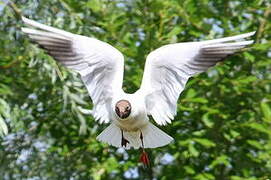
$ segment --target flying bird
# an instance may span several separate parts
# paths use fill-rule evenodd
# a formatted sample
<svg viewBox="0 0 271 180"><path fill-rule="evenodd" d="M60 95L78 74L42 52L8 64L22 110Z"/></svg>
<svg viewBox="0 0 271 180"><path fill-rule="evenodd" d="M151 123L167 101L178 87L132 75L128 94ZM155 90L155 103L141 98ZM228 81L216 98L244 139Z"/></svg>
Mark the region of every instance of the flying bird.
<svg viewBox="0 0 271 180"><path fill-rule="evenodd" d="M150 122L148 115L152 116L155 122L160 125L165 125L171 122L176 114L177 105L177 101L189 78L214 66L219 62L224 60L228 56L254 42L251 40L243 40L255 34L255 32L251 32L235 36L198 42L188 42L165 45L151 52L147 57L142 82L139 90L132 94L125 93L122 89L122 85L124 69L124 57L117 49L105 42L93 38L75 34L51 27L26 18L22 17L23 22L32 28L23 27L22 30L27 35L57 61L63 65L79 73L83 82L87 89L93 103L92 116L100 123L110 123L110 125L98 135L97 140L107 143L116 147L132 148L143 148L143 154L140 159L147 164L148 160L144 152L144 148L154 148L164 146L170 143L174 139L168 135Z"/></svg>

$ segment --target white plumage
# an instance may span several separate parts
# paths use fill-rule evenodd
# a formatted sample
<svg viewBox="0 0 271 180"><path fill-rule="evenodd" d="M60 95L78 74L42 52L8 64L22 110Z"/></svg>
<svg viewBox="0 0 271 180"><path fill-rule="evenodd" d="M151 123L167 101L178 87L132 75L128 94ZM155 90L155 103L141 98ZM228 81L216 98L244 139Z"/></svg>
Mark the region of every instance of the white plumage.
<svg viewBox="0 0 271 180"><path fill-rule="evenodd" d="M171 122L176 114L177 104L178 97L183 90L188 79L195 74L205 71L228 56L254 42L242 40L251 36L256 32L218 39L199 42L191 42L171 44L163 46L150 53L147 57L142 83L140 88L135 94L127 94L122 89L124 62L123 56L117 49L106 43L96 39L70 33L65 31L41 24L32 20L22 17L25 24L35 28L22 28L22 31L27 34L33 41L37 43L51 55L56 60L65 66L76 71L80 74L85 85L93 102L94 107L91 113L98 122L111 124L96 138L99 140L117 147L125 146L127 148L133 147L138 148L144 145L145 148L154 148L166 145L174 139L149 122L148 114L152 116L156 123L160 125L164 125ZM129 141L127 144L123 140Z"/></svg>

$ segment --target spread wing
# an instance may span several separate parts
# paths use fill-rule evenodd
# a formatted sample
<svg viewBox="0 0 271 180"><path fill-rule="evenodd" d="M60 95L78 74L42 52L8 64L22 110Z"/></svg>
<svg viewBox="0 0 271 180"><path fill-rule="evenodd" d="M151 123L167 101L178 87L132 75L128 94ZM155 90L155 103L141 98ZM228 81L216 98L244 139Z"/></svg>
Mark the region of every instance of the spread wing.
<svg viewBox="0 0 271 180"><path fill-rule="evenodd" d="M149 115L151 115L158 124L163 125L171 122L176 114L177 102L179 95L183 90L188 79L195 74L205 71L223 59L248 45L254 43L251 41L239 40L252 36L255 32L229 37L218 39L199 42L195 42L181 43L166 45L151 52L148 56L146 62L142 83L139 91L145 96L146 107Z"/></svg>
<svg viewBox="0 0 271 180"><path fill-rule="evenodd" d="M32 20L22 17L23 22L27 25L31 26L31 28L22 28L22 31L27 34L30 38L32 40L38 44L44 49L56 60L65 66L80 73L82 79L86 87L93 102L94 106L92 113L95 119L102 123L103 122L109 122L107 106L114 95L118 93L122 92L122 87L124 64L124 59L122 54L117 49L106 43L96 39L70 33L65 31L41 24Z"/></svg>

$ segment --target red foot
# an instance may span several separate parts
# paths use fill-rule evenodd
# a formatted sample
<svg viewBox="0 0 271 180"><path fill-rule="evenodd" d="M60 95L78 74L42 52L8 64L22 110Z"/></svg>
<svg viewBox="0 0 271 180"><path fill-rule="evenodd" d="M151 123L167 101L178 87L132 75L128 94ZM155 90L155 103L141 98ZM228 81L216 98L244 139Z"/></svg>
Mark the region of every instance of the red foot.
<svg viewBox="0 0 271 180"><path fill-rule="evenodd" d="M144 163L143 164L143 165L148 167L150 164L149 157L148 159L148 155L143 149L143 151L140 156L140 162Z"/></svg>

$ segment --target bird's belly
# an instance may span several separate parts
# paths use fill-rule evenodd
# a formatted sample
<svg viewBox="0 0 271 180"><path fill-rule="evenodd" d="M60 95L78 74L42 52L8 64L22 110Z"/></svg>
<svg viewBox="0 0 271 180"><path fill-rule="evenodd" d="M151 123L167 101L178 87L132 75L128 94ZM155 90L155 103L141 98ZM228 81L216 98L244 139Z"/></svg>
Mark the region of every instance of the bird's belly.
<svg viewBox="0 0 271 180"><path fill-rule="evenodd" d="M133 118L122 120L117 120L113 122L123 130L128 131L137 131L141 129L142 128L147 125L148 121L148 118L143 118L137 117Z"/></svg>

